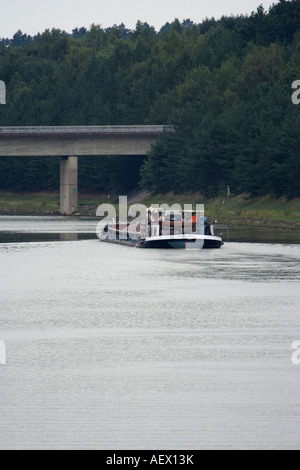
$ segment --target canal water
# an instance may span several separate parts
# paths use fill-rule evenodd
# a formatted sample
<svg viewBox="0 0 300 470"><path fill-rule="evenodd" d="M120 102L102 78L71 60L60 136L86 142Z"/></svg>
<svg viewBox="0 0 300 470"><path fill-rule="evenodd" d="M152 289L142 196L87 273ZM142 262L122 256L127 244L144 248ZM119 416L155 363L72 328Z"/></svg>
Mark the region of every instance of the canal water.
<svg viewBox="0 0 300 470"><path fill-rule="evenodd" d="M0 449L169 449L300 449L300 366L292 363L292 344L300 338L300 240L293 234L256 233L220 227L227 242L221 250L143 250L101 243L95 237L96 221L90 219L38 217L0 217L0 341L6 352L5 364L0 362Z"/></svg>

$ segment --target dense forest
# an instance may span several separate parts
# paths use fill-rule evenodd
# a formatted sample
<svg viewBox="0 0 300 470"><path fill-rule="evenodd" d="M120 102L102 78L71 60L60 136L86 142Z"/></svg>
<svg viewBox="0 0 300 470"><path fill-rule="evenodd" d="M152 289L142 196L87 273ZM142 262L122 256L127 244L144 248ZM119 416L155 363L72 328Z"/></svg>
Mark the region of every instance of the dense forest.
<svg viewBox="0 0 300 470"><path fill-rule="evenodd" d="M235 193L247 193L251 196L270 194L292 198L300 196L300 107L292 104L292 83L300 78L300 1L280 0L267 11L261 6L249 16L236 16L206 19L199 25L190 20L169 22L158 32L146 23L137 22L135 30L128 30L123 24L106 29L94 24L89 28L76 28L70 34L54 28L32 37L18 31L12 39L4 38L0 39L0 79L6 83L7 95L5 106L0 106L0 126L163 124L173 127L174 132L165 132L147 157L100 158L92 157L80 158L80 190L87 192L127 193L140 185L150 190L161 192L177 192L198 191L209 197L224 192L228 184ZM0 189L12 191L58 190L59 158L13 158L2 157L0 161Z"/></svg>

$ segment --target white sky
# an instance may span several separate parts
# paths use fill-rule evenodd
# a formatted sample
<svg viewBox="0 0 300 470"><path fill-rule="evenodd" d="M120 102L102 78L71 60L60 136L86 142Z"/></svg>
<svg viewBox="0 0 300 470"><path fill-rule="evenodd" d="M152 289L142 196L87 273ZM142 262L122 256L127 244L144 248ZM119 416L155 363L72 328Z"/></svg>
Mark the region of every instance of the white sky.
<svg viewBox="0 0 300 470"><path fill-rule="evenodd" d="M267 9L278 1L254 0L1 0L0 11L0 37L7 37L11 38L16 31L20 30L30 35L34 35L47 29L58 28L71 33L74 28L83 26L88 29L92 23L101 24L103 28L124 23L128 29L134 29L137 21L147 22L158 30L168 21L172 22L176 17L181 20L188 18L199 24L206 17L212 17L219 18L223 15L240 14L251 14L261 3Z"/></svg>

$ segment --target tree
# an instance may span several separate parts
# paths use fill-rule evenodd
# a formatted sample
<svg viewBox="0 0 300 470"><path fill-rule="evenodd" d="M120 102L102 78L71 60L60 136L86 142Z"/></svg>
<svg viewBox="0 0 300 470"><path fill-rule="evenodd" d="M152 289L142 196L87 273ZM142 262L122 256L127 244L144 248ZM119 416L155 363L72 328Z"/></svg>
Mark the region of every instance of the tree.
<svg viewBox="0 0 300 470"><path fill-rule="evenodd" d="M69 34L58 29L47 30L31 38L19 30L13 38L0 40L0 78L6 82L7 104L0 107L0 125L93 125L168 124L172 131L164 133L142 164L142 158L83 158L80 164L80 186L83 191L128 192L140 183L155 191L202 191L207 195L215 195L230 182L235 192L245 192L255 195L270 193L291 198L299 196L298 129L299 109L291 103L291 83L298 79L300 60L300 2L280 0L267 11L261 6L249 16L235 16L205 19L200 25L189 19L165 24L159 32L147 23L139 21L132 32L123 23L104 29L99 25L93 24L90 29L76 28ZM58 159L12 159L8 160L0 158L0 188L22 191L56 187Z"/></svg>

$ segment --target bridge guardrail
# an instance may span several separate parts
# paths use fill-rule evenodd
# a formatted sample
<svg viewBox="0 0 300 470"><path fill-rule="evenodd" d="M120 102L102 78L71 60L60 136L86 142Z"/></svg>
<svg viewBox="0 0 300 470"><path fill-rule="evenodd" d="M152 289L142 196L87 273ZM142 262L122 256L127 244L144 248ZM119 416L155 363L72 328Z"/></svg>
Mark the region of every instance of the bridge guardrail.
<svg viewBox="0 0 300 470"><path fill-rule="evenodd" d="M157 134L162 133L166 126L158 125L152 125L148 126L143 126L22 126L14 126L0 127L0 135L51 135L62 135L69 134L73 135L84 134L135 134Z"/></svg>

